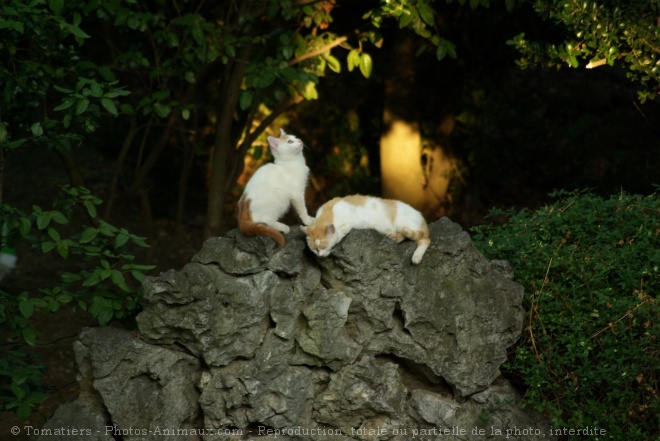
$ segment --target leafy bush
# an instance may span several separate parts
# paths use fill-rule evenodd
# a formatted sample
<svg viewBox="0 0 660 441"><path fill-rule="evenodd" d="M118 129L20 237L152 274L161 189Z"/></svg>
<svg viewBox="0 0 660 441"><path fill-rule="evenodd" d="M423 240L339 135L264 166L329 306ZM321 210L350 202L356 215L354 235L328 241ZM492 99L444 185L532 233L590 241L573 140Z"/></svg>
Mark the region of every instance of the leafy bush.
<svg viewBox="0 0 660 441"><path fill-rule="evenodd" d="M27 419L35 408L49 396L41 381L47 365L37 362L26 348L37 345L40 339L39 325L32 320L35 311L56 312L65 304L72 304L82 310L87 311L103 326L113 319L125 319L136 314L141 305L142 296L139 286L148 270L155 266L136 264L131 250L133 246L146 247L144 239L97 218L97 206L102 202L83 187L64 187L62 196L49 211L35 205L30 213L25 213L7 204L0 206L0 224L4 227L0 249L21 248L66 259L68 271L61 273L53 286L17 293L0 288L0 333L9 335L11 349L0 357L0 400L5 410L14 411L23 419ZM76 208L82 208L90 225L74 221Z"/></svg>
<svg viewBox="0 0 660 441"><path fill-rule="evenodd" d="M658 370L660 353L657 293L660 287L660 200L659 195L641 196L622 193L605 200L586 192L554 195L560 197L556 202L537 211L492 212L509 218L507 224L482 226L475 229L474 244L490 258L507 259L513 267L517 280L525 286L527 317L522 339L505 367L521 377L526 388L526 405L549 415L555 427L575 428L593 426L605 429L609 439L644 440L657 439L659 428L660 399Z"/></svg>

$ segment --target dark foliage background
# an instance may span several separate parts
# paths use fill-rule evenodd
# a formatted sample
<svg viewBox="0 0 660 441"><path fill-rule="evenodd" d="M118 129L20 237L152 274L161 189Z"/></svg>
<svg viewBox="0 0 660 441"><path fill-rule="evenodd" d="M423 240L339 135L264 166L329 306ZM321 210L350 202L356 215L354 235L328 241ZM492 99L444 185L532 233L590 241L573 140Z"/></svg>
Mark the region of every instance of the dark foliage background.
<svg viewBox="0 0 660 441"><path fill-rule="evenodd" d="M424 144L442 148L453 164L447 199L430 221L443 213L467 228L482 224L491 207L536 210L488 218L510 226L480 230L482 247L491 233L507 247L482 249L493 258L510 258L518 275L530 288L529 308L537 298L532 284L543 279L548 251L570 231L584 231L610 214L619 220L606 235L602 230L589 233L594 245L573 244L591 260L614 244L635 242L635 254L610 254L604 267L584 268L573 259L564 268L599 280L608 296L625 299L610 313L614 321L639 304L653 312L656 286L647 276L634 275L624 284L601 272L624 260L640 268L647 264L643 252L657 250L657 235L648 216L658 211L652 195L660 181L660 105L657 101L659 28L648 25L657 19L658 1L565 4L557 1L419 0L332 2L269 1L165 2L32 0L0 5L0 53L4 54L0 76L0 200L2 211L2 252L18 254L18 266L0 283L0 330L3 334L1 368L3 413L0 434L24 417L38 427L59 403L76 395L70 343L82 325L106 324L130 327L140 304L139 282L146 273L183 266L207 237L235 227L236 201L252 171L270 159L264 137L281 126L304 139L311 174L308 207L311 212L331 197L358 192L378 195L381 191L380 142L388 127L384 115L394 109L400 119L418 125ZM657 359L657 341L638 345L644 328L630 326L625 342L633 341L642 380L616 384L613 370L607 384L618 391L632 385L637 396L598 395L585 402L562 390L528 388L538 377L581 369L577 361L554 358L537 365L523 342L510 365L535 407L564 424L582 424L616 399L637 403L628 416L618 412L619 424L643 437L654 424L649 412L657 411L657 379L645 366ZM579 337L567 331L559 343L569 356L580 358ZM554 202L550 192L590 188L588 195ZM642 219L617 217L623 206L640 207ZM561 322L559 299L574 281L565 280L557 292L555 322ZM515 253L539 245L533 266ZM553 218L572 204L580 207L566 220ZM594 349L583 362L613 353ZM567 410L585 408L573 421L565 418ZM581 291L574 300L583 308L589 304ZM619 204L608 196L635 194ZM615 345L605 335L598 338L599 346ZM632 231L638 221L644 226L639 234ZM584 69L588 61L600 67ZM646 289L634 287L643 279Z"/></svg>

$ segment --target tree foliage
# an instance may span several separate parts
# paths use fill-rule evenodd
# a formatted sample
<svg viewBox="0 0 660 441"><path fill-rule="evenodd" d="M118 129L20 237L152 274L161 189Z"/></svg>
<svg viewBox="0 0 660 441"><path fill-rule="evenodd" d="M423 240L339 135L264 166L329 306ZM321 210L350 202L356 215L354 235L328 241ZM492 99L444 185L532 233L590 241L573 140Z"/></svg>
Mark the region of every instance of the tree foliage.
<svg viewBox="0 0 660 441"><path fill-rule="evenodd" d="M138 310L140 303L139 283L150 266L135 264L131 248L147 246L144 239L104 220L111 217L117 199L138 198L149 208L149 179L157 163L171 149L181 158L178 205L179 213L184 211L186 189L195 157L209 157L208 232L218 232L225 213L224 203L243 167L243 157L276 117L298 102L318 98L318 81L328 72L341 73L343 65L369 78L374 67L369 51L383 43L379 28L387 18L398 18L400 27L410 27L433 46L443 45L434 26L433 10L427 0L365 3L362 27L335 29L332 12L337 5L334 1L249 0L238 2L101 0L18 0L0 6L0 49L4 54L0 76L0 202L2 206L2 248L30 249L76 262L50 286L31 292L11 293L1 289L0 329L11 333L16 345L0 363L0 374L7 386L0 395L6 409L16 410L23 419L47 397L39 380L43 370L23 347L38 344L40 334L33 322L34 310L54 312L67 303L90 312L102 325L114 318L122 319ZM72 185L64 185L61 197L48 209L24 200L12 205L3 196L5 167L19 152L45 148L57 153L65 165ZM99 198L86 189L76 161L82 148L106 152L116 160L103 207Z"/></svg>
<svg viewBox="0 0 660 441"><path fill-rule="evenodd" d="M642 102L648 99L653 99L660 90L660 1L656 0L630 1L626 0L611 0L603 1L587 0L570 2L555 0L537 0L532 2L534 10L543 19L558 25L566 32L560 42L530 39L524 31L508 42L522 52L522 57L517 63L523 68L539 65L551 67L569 66L576 68L581 65L580 60L584 60L583 67L592 68L605 64L623 66L626 70L627 76L640 84L639 98Z"/></svg>

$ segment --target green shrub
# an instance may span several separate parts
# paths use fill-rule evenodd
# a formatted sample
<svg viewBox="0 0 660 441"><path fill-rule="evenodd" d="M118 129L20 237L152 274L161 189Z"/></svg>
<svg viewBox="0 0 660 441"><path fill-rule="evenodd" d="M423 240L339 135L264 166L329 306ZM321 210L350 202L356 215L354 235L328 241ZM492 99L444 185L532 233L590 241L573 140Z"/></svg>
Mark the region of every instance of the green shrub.
<svg viewBox="0 0 660 441"><path fill-rule="evenodd" d="M660 347L657 340L660 335L659 308L656 298L660 287L660 199L658 194L647 196L622 194L606 199L586 193L558 194L558 201L537 211L493 212L508 217L507 224L482 226L475 229L474 243L488 258L507 259L514 270L516 280L524 285L527 316L521 340L505 367L511 374L521 378L526 390L525 405L548 415L555 427L577 428L596 426L606 430L608 439L645 440L658 439L660 407L659 385Z"/></svg>
<svg viewBox="0 0 660 441"><path fill-rule="evenodd" d="M8 204L0 204L0 224L4 228L0 241L0 249L7 250L20 247L29 261L29 252L49 255L53 260L64 259L68 271L61 271L52 281L52 285L17 293L0 286L0 334L8 336L2 346L9 349L0 356L0 409L14 412L24 420L48 397L47 389L41 381L48 367L36 359L28 348L43 343L40 322L34 320L35 310L54 313L64 305L70 305L87 312L103 326L113 319L122 320L130 319L138 313L142 304L142 293L140 287L146 272L155 266L135 263L134 250L148 246L144 239L129 232L125 229L113 226L97 217L97 206L102 203L85 188L64 186L61 197L49 211L34 204L31 212L26 213ZM88 223L80 223L80 213L84 213Z"/></svg>

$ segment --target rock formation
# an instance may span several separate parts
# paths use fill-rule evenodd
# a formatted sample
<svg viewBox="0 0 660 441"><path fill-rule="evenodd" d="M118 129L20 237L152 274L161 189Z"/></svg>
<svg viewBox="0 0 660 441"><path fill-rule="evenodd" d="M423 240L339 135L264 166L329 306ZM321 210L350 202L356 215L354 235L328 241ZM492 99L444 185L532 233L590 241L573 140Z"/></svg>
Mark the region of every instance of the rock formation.
<svg viewBox="0 0 660 441"><path fill-rule="evenodd" d="M226 236L208 239L199 253L180 271L171 270L144 282L145 309L137 318L139 336L114 328L85 329L75 344L81 388L80 399L60 408L44 428L88 423L97 439L148 440L163 439L207 440L270 439L301 440L392 440L425 439L479 440L552 438L546 423L519 408L520 398L499 372L507 351L519 338L523 320L522 287L513 281L507 262L486 260L459 226L444 218L430 225L432 244L419 266L409 262L416 244L408 241L398 244L373 231L352 231L328 258L316 258L306 247L302 233L295 227L282 248L266 237L244 238L235 229Z"/></svg>

